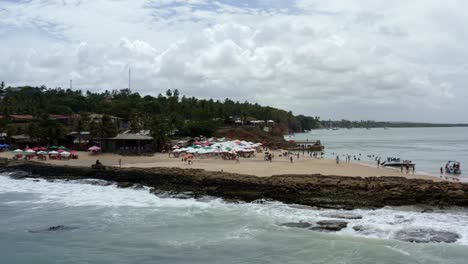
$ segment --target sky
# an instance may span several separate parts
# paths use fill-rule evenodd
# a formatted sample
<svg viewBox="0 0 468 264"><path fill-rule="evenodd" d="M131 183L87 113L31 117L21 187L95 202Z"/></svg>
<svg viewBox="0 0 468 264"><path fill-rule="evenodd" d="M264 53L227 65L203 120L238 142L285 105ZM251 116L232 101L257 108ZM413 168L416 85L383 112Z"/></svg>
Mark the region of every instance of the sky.
<svg viewBox="0 0 468 264"><path fill-rule="evenodd" d="M216 1L200 0L0 0L0 77L8 86L39 85L68 88L71 79L74 89L97 91L127 88L129 67L132 73L132 90L143 95L156 95L170 89L177 89L183 94L200 98L225 99L254 102L324 119L442 122L468 122L468 15L468 1L460 0L326 0L220 0Z"/></svg>

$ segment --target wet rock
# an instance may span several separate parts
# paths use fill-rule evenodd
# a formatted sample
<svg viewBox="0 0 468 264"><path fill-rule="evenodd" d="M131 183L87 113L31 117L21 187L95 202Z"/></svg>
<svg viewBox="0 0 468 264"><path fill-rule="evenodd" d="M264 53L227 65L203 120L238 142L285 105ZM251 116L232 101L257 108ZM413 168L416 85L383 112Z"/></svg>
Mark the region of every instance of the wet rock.
<svg viewBox="0 0 468 264"><path fill-rule="evenodd" d="M215 200L219 198L212 196L203 196L196 199L196 200L200 202L210 202Z"/></svg>
<svg viewBox="0 0 468 264"><path fill-rule="evenodd" d="M118 182L117 185L118 188L128 188L133 187L133 183L127 182Z"/></svg>
<svg viewBox="0 0 468 264"><path fill-rule="evenodd" d="M260 204L264 204L269 203L274 201L271 199L258 199L253 201L250 203Z"/></svg>
<svg viewBox="0 0 468 264"><path fill-rule="evenodd" d="M40 182L40 180L38 179L34 179L33 182Z"/></svg>
<svg viewBox="0 0 468 264"><path fill-rule="evenodd" d="M430 208L423 208L425 209L421 210L421 213L433 213L434 211L434 209Z"/></svg>
<svg viewBox="0 0 468 264"><path fill-rule="evenodd" d="M315 231L328 232L336 232L341 230L347 227L348 223L344 221L338 220L323 220L325 221L321 221L317 222L317 225L309 229Z"/></svg>
<svg viewBox="0 0 468 264"><path fill-rule="evenodd" d="M33 233L45 233L56 232L67 231L77 229L76 227L71 227L62 225L58 225L56 226L52 226L48 228L44 229L32 230L28 230L28 232Z"/></svg>
<svg viewBox="0 0 468 264"><path fill-rule="evenodd" d="M181 199L189 199L193 198L192 193L190 192L184 192L186 193L181 193L175 194L170 196L170 198Z"/></svg>
<svg viewBox="0 0 468 264"><path fill-rule="evenodd" d="M353 226L352 229L358 232L364 231L365 229L365 227L361 225L356 225L358 226Z"/></svg>
<svg viewBox="0 0 468 264"><path fill-rule="evenodd" d="M87 179L83 179L85 180L81 180L80 183L85 184L95 185L100 186L108 186L113 184L114 183L107 181L103 180Z"/></svg>
<svg viewBox="0 0 468 264"><path fill-rule="evenodd" d="M334 218L350 220L355 220L362 219L363 217L363 216L355 214L347 213L334 213L330 214L324 214L323 216L325 217Z"/></svg>
<svg viewBox="0 0 468 264"><path fill-rule="evenodd" d="M140 190L140 189L144 189L144 186L141 184L134 184L133 187L133 189Z"/></svg>
<svg viewBox="0 0 468 264"><path fill-rule="evenodd" d="M405 230L401 230L396 233L395 236L396 239L407 242L422 243L453 243L457 241L460 237L457 233L446 231L439 231L431 229L409 229Z"/></svg>
<svg viewBox="0 0 468 264"><path fill-rule="evenodd" d="M287 222L289 223L284 223L280 225L282 226L296 228L308 228L313 225L309 224L311 223L305 222Z"/></svg>
<svg viewBox="0 0 468 264"><path fill-rule="evenodd" d="M10 174L10 177L14 179L22 179L30 177L32 175L28 172L22 171L15 171L14 173Z"/></svg>
<svg viewBox="0 0 468 264"><path fill-rule="evenodd" d="M193 198L193 193L191 192L186 192L180 193L174 192L162 191L154 189L151 189L150 192L160 198L164 199L168 198L181 199L189 199Z"/></svg>

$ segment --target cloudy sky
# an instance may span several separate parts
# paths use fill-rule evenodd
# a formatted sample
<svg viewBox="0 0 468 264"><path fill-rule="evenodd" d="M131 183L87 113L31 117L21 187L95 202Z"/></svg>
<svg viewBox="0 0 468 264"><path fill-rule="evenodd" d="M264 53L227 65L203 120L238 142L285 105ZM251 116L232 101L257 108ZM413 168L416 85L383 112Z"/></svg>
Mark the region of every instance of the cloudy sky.
<svg viewBox="0 0 468 264"><path fill-rule="evenodd" d="M291 110L296 114L318 115L325 119L368 119L401 121L468 122L468 5L468 0L357 0L220 0L216 1L200 0L0 0L0 78L8 85L40 85L69 87L69 80L73 79L74 88L98 91L127 88L128 84L128 68L132 69L132 89L137 92L156 95L168 89L179 89L182 94L204 98L244 100Z"/></svg>

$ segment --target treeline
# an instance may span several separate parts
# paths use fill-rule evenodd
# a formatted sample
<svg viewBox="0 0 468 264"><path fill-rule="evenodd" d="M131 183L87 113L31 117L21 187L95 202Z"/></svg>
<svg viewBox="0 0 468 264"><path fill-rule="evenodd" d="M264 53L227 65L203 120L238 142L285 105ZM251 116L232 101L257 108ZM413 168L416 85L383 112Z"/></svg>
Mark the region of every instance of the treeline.
<svg viewBox="0 0 468 264"><path fill-rule="evenodd" d="M63 115L77 115L81 116L75 123L75 127L82 123L81 127L91 130L90 126L95 124L87 117L91 114L98 114L117 117L129 122L132 130L147 129L163 134L177 133L185 136L202 135L208 135L221 126L232 124L236 119L241 120L245 123L251 119L267 121L272 120L277 124L285 127L292 132L299 132L321 127L319 117L294 116L292 112L247 102L237 102L227 99L223 101L210 99L200 99L180 95L178 90L168 90L164 93L154 97L149 95L143 96L127 89L107 91L99 93L95 92L56 88L51 89L44 86L38 87L27 86L23 87L4 87L3 84L0 88L0 115L32 115L40 120L47 120L46 116L54 114ZM46 124L39 123L36 125L41 126ZM3 127L7 126L3 120Z"/></svg>

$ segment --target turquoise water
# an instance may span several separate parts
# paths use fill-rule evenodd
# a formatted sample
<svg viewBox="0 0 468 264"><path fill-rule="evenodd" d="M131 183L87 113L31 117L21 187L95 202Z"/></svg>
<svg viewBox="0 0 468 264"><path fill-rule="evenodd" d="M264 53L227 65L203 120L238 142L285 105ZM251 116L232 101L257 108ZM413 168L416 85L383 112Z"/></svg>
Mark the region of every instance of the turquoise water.
<svg viewBox="0 0 468 264"><path fill-rule="evenodd" d="M462 177L464 181L468 180L468 168L464 169L464 165L468 165L468 128L465 127L461 128L391 128L386 130L382 128L375 128L370 130L364 129L314 130L309 133L295 134L293 138L300 139L316 139L321 140L326 147L326 152L329 158L333 158L334 154L343 155L347 154L358 157L361 153L361 161L375 165L375 158L369 158L366 156L372 155L381 157L383 162L388 157L399 157L405 160L411 160L416 163L416 167L417 171L434 175L439 176L439 168L445 165L447 161L452 160L458 161L462 163Z"/></svg>
<svg viewBox="0 0 468 264"><path fill-rule="evenodd" d="M264 204L252 203L227 203L219 199L206 197L202 200L161 198L151 194L146 190L120 189L113 186L97 186L74 181L35 182L31 179L15 180L0 174L0 263L360 263L465 263L468 256L468 210L436 211L422 214L418 208L386 208L375 210L355 210L350 213L337 210L322 210L273 202ZM397 231L408 228L429 228L457 233L461 237L453 244L419 244L403 242L394 239ZM314 221L332 219L336 213L349 213L362 216L362 219L348 220L348 227L336 233L321 233L303 229L281 227L281 223L292 221ZM39 231L58 225L69 227L64 231L44 232ZM364 225L366 232L355 232L352 227L358 225Z"/></svg>

